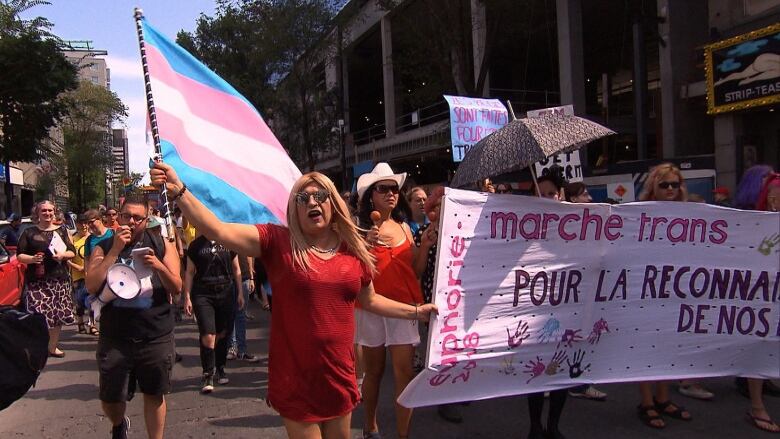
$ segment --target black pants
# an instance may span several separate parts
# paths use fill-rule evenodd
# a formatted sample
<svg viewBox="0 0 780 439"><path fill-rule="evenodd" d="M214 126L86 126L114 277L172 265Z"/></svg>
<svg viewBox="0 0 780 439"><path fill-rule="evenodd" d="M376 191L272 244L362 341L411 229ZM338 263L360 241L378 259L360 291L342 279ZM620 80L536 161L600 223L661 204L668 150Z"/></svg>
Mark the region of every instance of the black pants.
<svg viewBox="0 0 780 439"><path fill-rule="evenodd" d="M191 293L194 312L197 319L200 335L216 334L217 338L215 348L207 348L201 343L200 350L203 374L213 374L216 368L222 368L226 365L229 340L235 317L234 303L236 299L236 290L234 285L231 283L217 286L196 286Z"/></svg>

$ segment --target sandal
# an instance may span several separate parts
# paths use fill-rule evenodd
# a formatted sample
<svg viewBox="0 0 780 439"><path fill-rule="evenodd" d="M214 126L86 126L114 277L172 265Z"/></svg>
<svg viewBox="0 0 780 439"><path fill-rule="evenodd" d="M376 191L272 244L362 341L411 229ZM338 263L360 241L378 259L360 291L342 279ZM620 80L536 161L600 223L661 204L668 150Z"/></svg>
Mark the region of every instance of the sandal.
<svg viewBox="0 0 780 439"><path fill-rule="evenodd" d="M653 406L644 406L640 404L637 408L637 413L640 420L647 426L652 428L659 429L665 428L665 423L663 423L663 418L659 414L653 415L650 414L651 411L660 412ZM657 420L662 421L662 425L654 424L652 423Z"/></svg>
<svg viewBox="0 0 780 439"><path fill-rule="evenodd" d="M96 326L90 326L89 330L89 334L94 336L98 336L100 333Z"/></svg>
<svg viewBox="0 0 780 439"><path fill-rule="evenodd" d="M766 432L777 434L780 433L780 427L774 422L770 419L765 418L761 418L753 415L751 411L748 411L745 416L745 420L756 428ZM760 423L768 424L769 427L762 426Z"/></svg>
<svg viewBox="0 0 780 439"><path fill-rule="evenodd" d="M684 421L691 421L692 417L688 411L683 407L676 404L669 400L663 403L658 402L654 398L655 408L656 410L663 415L668 416L672 418ZM683 417L683 413L688 413L689 417ZM667 410L672 407L675 407L672 411Z"/></svg>
<svg viewBox="0 0 780 439"><path fill-rule="evenodd" d="M78 326L78 333L81 334L87 334L86 326L84 323L80 323L76 326Z"/></svg>

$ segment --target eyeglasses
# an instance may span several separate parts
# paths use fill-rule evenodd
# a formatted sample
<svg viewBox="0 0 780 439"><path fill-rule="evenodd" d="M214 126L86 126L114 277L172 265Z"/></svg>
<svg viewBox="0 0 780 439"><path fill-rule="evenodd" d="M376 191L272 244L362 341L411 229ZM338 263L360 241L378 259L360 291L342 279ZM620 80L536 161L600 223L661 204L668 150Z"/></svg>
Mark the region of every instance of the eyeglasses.
<svg viewBox="0 0 780 439"><path fill-rule="evenodd" d="M377 184L374 189L377 193L381 194L385 194L391 191L394 195L399 193L399 186L397 185L389 185Z"/></svg>
<svg viewBox="0 0 780 439"><path fill-rule="evenodd" d="M132 215L128 213L121 213L120 218L124 221L128 222L132 219L135 223L139 223L142 222L148 218L146 216L136 215Z"/></svg>
<svg viewBox="0 0 780 439"><path fill-rule="evenodd" d="M662 189L667 189L671 187L673 189L678 189L681 187L681 183L677 182L662 182L657 185Z"/></svg>
<svg viewBox="0 0 780 439"><path fill-rule="evenodd" d="M321 204L325 202L329 198L330 194L327 190L322 189L310 193L305 191L299 192L295 195L295 200L298 205L305 206L313 196L316 203Z"/></svg>

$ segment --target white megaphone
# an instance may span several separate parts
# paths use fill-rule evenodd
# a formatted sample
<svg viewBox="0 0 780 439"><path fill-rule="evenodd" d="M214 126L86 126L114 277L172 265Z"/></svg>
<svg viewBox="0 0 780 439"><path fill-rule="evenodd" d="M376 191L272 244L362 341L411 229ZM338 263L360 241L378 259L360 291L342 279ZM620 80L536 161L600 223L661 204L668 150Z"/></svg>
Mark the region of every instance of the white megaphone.
<svg viewBox="0 0 780 439"><path fill-rule="evenodd" d="M92 302L90 306L94 314L95 321L99 321L102 307L117 298L129 300L135 298L139 293L141 289L141 283L134 269L128 265L116 263L109 268L106 277L106 282L102 291Z"/></svg>

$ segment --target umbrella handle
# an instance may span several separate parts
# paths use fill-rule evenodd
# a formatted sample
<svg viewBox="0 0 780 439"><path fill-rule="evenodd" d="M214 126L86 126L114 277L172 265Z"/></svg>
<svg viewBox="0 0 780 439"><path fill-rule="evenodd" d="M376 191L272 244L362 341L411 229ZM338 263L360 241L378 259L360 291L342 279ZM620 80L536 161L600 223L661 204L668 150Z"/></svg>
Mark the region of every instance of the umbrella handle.
<svg viewBox="0 0 780 439"><path fill-rule="evenodd" d="M536 172L535 169L535 164L533 164L529 167L531 172L534 185L536 191L536 195L537 197L541 197L540 189L539 189Z"/></svg>

